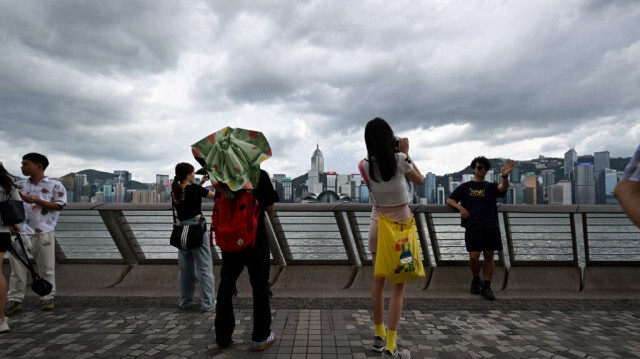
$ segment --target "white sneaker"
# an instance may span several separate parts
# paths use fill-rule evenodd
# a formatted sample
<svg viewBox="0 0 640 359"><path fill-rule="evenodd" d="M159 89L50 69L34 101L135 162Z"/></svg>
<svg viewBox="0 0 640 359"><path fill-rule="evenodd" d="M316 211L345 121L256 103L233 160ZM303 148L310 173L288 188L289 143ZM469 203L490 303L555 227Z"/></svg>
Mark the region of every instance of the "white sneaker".
<svg viewBox="0 0 640 359"><path fill-rule="evenodd" d="M271 332L269 336L264 340L260 342L253 342L253 350L256 351L261 351L265 349L269 346L274 343L275 339L276 336L274 332Z"/></svg>
<svg viewBox="0 0 640 359"><path fill-rule="evenodd" d="M8 318L6 317L1 319L0 320L0 333L8 332L9 331Z"/></svg>
<svg viewBox="0 0 640 359"><path fill-rule="evenodd" d="M382 354L382 358L385 359L409 359L411 358L411 354L409 350L407 349L402 349L396 348L396 349L395 353L391 354L390 351L385 349L383 353Z"/></svg>

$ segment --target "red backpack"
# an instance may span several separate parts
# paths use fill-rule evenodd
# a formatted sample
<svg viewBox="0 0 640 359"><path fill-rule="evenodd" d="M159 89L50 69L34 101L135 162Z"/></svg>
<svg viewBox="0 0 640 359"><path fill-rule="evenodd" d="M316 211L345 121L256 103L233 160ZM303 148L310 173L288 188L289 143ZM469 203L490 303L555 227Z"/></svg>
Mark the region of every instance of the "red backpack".
<svg viewBox="0 0 640 359"><path fill-rule="evenodd" d="M215 233L216 243L221 250L227 252L235 252L250 246L254 247L260 212L258 203L252 193L242 190L233 193L234 198L227 198L225 189L215 200L214 204L211 222L211 233ZM210 237L211 246L213 244L212 237Z"/></svg>

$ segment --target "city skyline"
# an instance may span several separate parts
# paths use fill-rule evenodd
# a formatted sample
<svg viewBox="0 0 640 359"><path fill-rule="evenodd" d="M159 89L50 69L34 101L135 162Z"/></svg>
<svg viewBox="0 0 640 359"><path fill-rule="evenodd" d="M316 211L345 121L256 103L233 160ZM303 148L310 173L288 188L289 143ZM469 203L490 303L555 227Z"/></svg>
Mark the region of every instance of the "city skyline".
<svg viewBox="0 0 640 359"><path fill-rule="evenodd" d="M46 173L49 177L58 178L72 174L76 174L83 171L93 170L111 174L115 174L122 171L126 172L129 180L145 184L157 183L158 176L167 176L169 180L173 180L173 173L155 173L146 175L149 178L153 178L153 180L146 182L136 180L136 174L126 169L110 170L103 170L95 168L80 169L82 170L68 172L60 176L56 176ZM313 162L310 167L307 162L307 169L298 174L286 173L275 173L266 169L263 162L262 166L272 177L276 174L285 176L293 179L305 175L311 169L313 169ZM609 159L622 159L628 161L632 155L617 157L611 156L609 151L604 150L595 152L591 154L581 154L576 152L576 160L581 157L596 157L595 155L599 153L609 153ZM519 163L525 163L538 160L541 158L554 159L565 159L566 164L565 156L559 156L557 157L540 154L536 157L528 159L520 159L510 158ZM323 172L335 172L339 174L353 174L358 173L357 162L353 171L347 172L343 172L335 171L325 166L326 160L323 159L322 165L317 165ZM425 170L420 169L425 175L429 172L441 177L460 172L470 165L468 164L455 171L446 173L440 173L429 169ZM309 156L311 163L318 150L323 157L324 153L318 144L312 153ZM11 172L14 176L21 177L21 172ZM198 166L194 159L194 167ZM471 157L468 162L470 163L472 159ZM9 168L5 163L5 167ZM567 152L571 150L570 148Z"/></svg>
<svg viewBox="0 0 640 359"><path fill-rule="evenodd" d="M501 202L511 204L618 204L613 192L621 173L630 158L611 158L609 151L602 151L589 155L578 156L576 151L572 148L561 158L539 156L533 160L519 161L510 175L511 183L506 196ZM363 183L360 173L342 174L324 169L324 155L318 145L311 156L307 174L293 178L283 174L272 174L271 181L283 202L327 203L332 202L368 202L368 189ZM89 170L85 170L64 176L60 179L67 189L69 202L123 202L146 203L168 202L171 189L168 175L156 174L155 183L143 184L131 180L131 172L124 170L117 170L112 173ZM455 173L438 176L431 172L425 173L425 183L419 187L409 183L408 197L411 203L444 204L444 198L462 183L473 180L473 174L466 168ZM493 165L486 175L486 181L499 182L499 167L502 159L490 159Z"/></svg>
<svg viewBox="0 0 640 359"><path fill-rule="evenodd" d="M217 2L195 0L190 2L81 2L63 0L52 2L0 2L0 51L7 56L0 57L0 116L4 135L0 140L1 161L17 174L22 154L36 151L51 159L50 175L59 176L85 168L104 170L128 169L140 182L153 182L154 173L172 174L176 162L193 161L189 145L226 126L262 131L271 144L273 155L263 166L271 173L305 173L308 156L319 142L329 170L348 174L365 154L364 125L377 115L386 119L398 135L410 138L412 158L422 170L449 174L463 167L476 155L530 160L540 154L558 158L571 146L581 154L609 150L613 158L631 156L640 138L639 64L640 2L546 1L531 2L416 2L401 0L392 2L344 1Z"/></svg>

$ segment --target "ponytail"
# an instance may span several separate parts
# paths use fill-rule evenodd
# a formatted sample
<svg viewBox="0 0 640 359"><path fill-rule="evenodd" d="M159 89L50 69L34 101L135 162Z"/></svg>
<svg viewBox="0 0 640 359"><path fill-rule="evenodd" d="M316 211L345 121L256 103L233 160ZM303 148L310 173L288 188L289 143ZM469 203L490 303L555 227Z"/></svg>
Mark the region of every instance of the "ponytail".
<svg viewBox="0 0 640 359"><path fill-rule="evenodd" d="M173 203L178 204L182 203L185 197L184 188L180 184L181 181L185 180L187 176L194 172L194 168L191 164L182 162L177 164L175 168L175 175L172 184L172 197Z"/></svg>
<svg viewBox="0 0 640 359"><path fill-rule="evenodd" d="M1 162L0 163L0 186L2 186L8 194L12 191L12 187L19 189L21 187L17 185L14 181L13 176L6 170Z"/></svg>

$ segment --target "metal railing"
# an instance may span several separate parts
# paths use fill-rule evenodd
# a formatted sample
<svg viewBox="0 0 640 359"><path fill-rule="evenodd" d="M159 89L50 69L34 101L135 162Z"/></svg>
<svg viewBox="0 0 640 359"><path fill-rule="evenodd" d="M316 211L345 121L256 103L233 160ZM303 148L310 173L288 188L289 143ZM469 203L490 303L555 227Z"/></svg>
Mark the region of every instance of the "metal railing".
<svg viewBox="0 0 640 359"><path fill-rule="evenodd" d="M514 266L640 266L640 230L630 222L619 206L603 205L593 206L499 205L500 221L505 250L499 253L497 265ZM71 204L62 212L56 231L57 246L56 254L58 263L101 263L146 264L173 263L177 261L177 250L167 244L172 225L171 204L113 204ZM298 204L278 203L266 223L272 251L272 263L282 265L311 264L338 264L361 266L371 265L371 257L366 249L371 205L350 203L330 204ZM467 265L468 256L464 244L464 228L460 227L460 215L446 205L412 205L424 261L429 266ZM212 203L204 203L203 210L205 217L211 216ZM220 262L218 247L212 247L214 262Z"/></svg>

